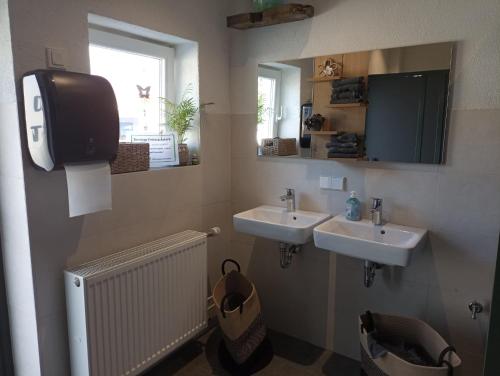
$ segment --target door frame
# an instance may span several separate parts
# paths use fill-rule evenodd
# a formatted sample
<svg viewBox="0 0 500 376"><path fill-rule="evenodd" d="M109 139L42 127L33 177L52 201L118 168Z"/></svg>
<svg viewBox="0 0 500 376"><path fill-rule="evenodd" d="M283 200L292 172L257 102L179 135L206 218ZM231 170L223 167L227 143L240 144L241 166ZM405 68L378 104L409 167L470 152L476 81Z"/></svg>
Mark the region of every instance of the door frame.
<svg viewBox="0 0 500 376"><path fill-rule="evenodd" d="M489 331L486 352L484 370L483 376L497 376L500 369L500 358L498 355L500 352L500 256L500 233L499 235L499 240L494 285L491 306Z"/></svg>
<svg viewBox="0 0 500 376"><path fill-rule="evenodd" d="M10 339L9 321L4 278L4 270L3 266L2 253L0 248L0 375L14 375Z"/></svg>

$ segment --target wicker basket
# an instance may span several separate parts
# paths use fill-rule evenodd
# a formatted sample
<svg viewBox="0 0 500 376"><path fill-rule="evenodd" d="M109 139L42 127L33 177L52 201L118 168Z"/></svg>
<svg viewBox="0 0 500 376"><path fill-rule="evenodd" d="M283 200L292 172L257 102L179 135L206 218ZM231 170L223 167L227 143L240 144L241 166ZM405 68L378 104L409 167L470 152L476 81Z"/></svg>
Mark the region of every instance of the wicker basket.
<svg viewBox="0 0 500 376"><path fill-rule="evenodd" d="M448 345L446 341L431 327L423 321L413 318L398 316L394 316L372 313L373 319L378 332L386 336L400 338L405 341L417 344L424 348L430 357L436 362L435 366L416 365L404 360L395 354L389 351L383 356L376 358L372 358L369 354L369 346L368 335L364 327L361 317L359 319L359 333L361 348L361 369L369 376L446 376L453 375L455 370L461 365L461 360L455 352L453 347ZM440 363L439 359L443 359Z"/></svg>
<svg viewBox="0 0 500 376"><path fill-rule="evenodd" d="M139 171L144 171L149 169L149 143L121 143L120 142L116 159L111 164L111 174L118 174Z"/></svg>
<svg viewBox="0 0 500 376"><path fill-rule="evenodd" d="M262 148L263 155L275 155L280 156L297 155L297 143L296 138L281 138L275 137L277 138L267 138L263 139L261 144Z"/></svg>

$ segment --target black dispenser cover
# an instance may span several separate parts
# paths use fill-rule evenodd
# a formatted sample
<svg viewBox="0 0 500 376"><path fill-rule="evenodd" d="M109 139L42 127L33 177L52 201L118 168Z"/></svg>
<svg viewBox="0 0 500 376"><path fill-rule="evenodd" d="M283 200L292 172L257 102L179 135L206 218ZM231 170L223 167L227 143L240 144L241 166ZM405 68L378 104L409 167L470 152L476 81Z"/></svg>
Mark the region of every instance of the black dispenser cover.
<svg viewBox="0 0 500 376"><path fill-rule="evenodd" d="M44 114L49 152L56 168L61 167L65 163L73 163L104 160L113 160L116 156L118 150L119 136L119 121L117 104L113 89L108 81L102 77L66 71L50 70L39 70L25 74L25 76L34 74L39 85Z"/></svg>

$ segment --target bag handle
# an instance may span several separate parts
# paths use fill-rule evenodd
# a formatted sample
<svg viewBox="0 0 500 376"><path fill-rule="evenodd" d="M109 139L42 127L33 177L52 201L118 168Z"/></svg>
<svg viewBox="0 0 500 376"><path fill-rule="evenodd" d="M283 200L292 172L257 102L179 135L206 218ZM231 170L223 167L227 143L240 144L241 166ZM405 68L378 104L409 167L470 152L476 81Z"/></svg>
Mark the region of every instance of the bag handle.
<svg viewBox="0 0 500 376"><path fill-rule="evenodd" d="M234 292L229 292L222 298L220 306L220 310L223 317L224 318L226 318L226 315L224 309L224 305L227 298L234 295L238 295L238 293ZM243 304L244 302L242 301L239 306L240 314L241 315L243 311Z"/></svg>
<svg viewBox="0 0 500 376"><path fill-rule="evenodd" d="M366 311L366 313L361 315L360 317L362 322L361 327L361 333L366 332L367 334L375 330L374 320L371 312L370 311Z"/></svg>
<svg viewBox="0 0 500 376"><path fill-rule="evenodd" d="M233 259L226 259L222 262L221 269L222 275L224 275L226 274L225 267L226 263L230 262L236 265L238 272L241 272L241 269L239 263Z"/></svg>
<svg viewBox="0 0 500 376"><path fill-rule="evenodd" d="M438 358L438 367L445 365L448 367L448 376L453 376L453 368L451 364L448 361L444 360L444 356L448 353L451 352L455 352L456 354L456 349L452 346L447 346L446 348L442 350Z"/></svg>

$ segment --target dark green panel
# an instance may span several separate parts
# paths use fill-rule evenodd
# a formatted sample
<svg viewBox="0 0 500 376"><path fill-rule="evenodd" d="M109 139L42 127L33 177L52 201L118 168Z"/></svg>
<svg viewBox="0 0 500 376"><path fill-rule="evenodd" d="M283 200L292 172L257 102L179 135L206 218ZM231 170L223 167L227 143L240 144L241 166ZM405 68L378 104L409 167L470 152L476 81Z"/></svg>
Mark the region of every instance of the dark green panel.
<svg viewBox="0 0 500 376"><path fill-rule="evenodd" d="M0 251L0 376L5 376L14 374L12 366L12 362L10 346L10 333L8 324L9 320L8 319L7 306L5 292L2 258L1 255L1 249Z"/></svg>
<svg viewBox="0 0 500 376"><path fill-rule="evenodd" d="M440 163L442 159L443 139L446 119L448 88L449 70L437 70L420 72L372 75L368 76L368 106L366 118L366 155L369 160L400 162L431 163Z"/></svg>
<svg viewBox="0 0 500 376"><path fill-rule="evenodd" d="M497 257L495 279L491 309L490 322L488 339L486 355L484 376L496 376L500 375L500 256L500 239L499 242Z"/></svg>
<svg viewBox="0 0 500 376"><path fill-rule="evenodd" d="M425 107L424 110L424 120L422 134L422 143L420 161L422 163L440 163L442 160L442 154L444 130L445 127L448 90L449 70L439 70L435 71L425 72L426 82Z"/></svg>
<svg viewBox="0 0 500 376"><path fill-rule="evenodd" d="M384 74L382 75L371 75L368 79L368 107L366 119L366 138L365 143L367 156L370 160L383 161L412 162L420 162L420 148L425 92L425 79L423 75L417 74Z"/></svg>

